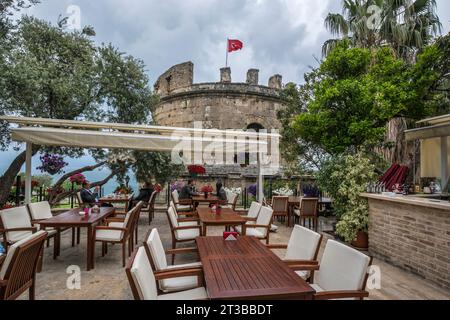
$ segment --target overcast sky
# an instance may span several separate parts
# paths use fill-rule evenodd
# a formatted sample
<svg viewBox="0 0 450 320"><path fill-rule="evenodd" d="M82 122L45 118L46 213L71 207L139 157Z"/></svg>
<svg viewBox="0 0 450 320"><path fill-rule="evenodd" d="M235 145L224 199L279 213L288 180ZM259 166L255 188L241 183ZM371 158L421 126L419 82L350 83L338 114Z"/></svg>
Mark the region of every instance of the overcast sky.
<svg viewBox="0 0 450 320"><path fill-rule="evenodd" d="M242 51L230 54L229 63L232 69L232 81L245 81L246 71L250 68L260 68L260 83L267 84L269 76L278 73L283 75L283 82L301 82L310 65L317 66L315 57L320 58L322 43L331 36L324 28L324 19L329 12L340 12L341 0L203 0L42 0L43 3L25 12L55 23L60 14L65 14L70 5L77 5L81 10L81 25L92 25L98 34L95 38L98 43L111 43L128 53L144 60L152 85L158 76L172 65L187 61L195 62L195 82L211 82L219 80L219 69L225 65L226 38L236 38L243 41L245 47ZM443 24L443 33L450 32L450 0L438 0L438 13Z"/></svg>

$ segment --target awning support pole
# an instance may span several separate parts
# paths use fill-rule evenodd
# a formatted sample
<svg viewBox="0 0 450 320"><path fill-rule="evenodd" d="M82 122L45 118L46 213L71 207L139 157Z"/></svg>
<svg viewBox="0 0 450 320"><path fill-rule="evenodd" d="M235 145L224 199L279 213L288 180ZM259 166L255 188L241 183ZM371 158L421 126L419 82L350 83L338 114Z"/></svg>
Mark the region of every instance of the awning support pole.
<svg viewBox="0 0 450 320"><path fill-rule="evenodd" d="M32 143L28 142L26 144L26 160L25 181L25 204L29 204L31 203L32 191L31 187L32 183Z"/></svg>
<svg viewBox="0 0 450 320"><path fill-rule="evenodd" d="M444 136L446 137L441 137L441 181L442 193L447 193L449 180L448 167L448 137Z"/></svg>
<svg viewBox="0 0 450 320"><path fill-rule="evenodd" d="M257 182L258 188L258 201L261 205L263 203L264 197L264 178L263 173L261 167L261 155L259 152L257 156L258 172L258 184Z"/></svg>

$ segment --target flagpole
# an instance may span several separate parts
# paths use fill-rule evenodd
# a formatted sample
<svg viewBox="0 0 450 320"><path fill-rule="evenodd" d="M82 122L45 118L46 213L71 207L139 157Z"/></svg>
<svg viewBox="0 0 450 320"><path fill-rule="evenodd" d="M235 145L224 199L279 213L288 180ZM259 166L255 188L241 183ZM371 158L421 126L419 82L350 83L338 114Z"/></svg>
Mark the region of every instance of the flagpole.
<svg viewBox="0 0 450 320"><path fill-rule="evenodd" d="M228 57L229 47L228 49L229 44L229 40L227 37L226 46L226 69L228 66Z"/></svg>

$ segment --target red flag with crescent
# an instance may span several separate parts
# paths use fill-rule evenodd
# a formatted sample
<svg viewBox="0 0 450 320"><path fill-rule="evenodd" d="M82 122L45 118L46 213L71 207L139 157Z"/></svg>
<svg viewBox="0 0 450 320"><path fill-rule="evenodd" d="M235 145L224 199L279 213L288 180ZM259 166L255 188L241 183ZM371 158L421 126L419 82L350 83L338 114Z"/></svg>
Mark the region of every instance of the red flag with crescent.
<svg viewBox="0 0 450 320"><path fill-rule="evenodd" d="M228 52L230 52L237 51L242 49L244 45L242 44L244 43L239 40L235 40L229 39L228 42Z"/></svg>

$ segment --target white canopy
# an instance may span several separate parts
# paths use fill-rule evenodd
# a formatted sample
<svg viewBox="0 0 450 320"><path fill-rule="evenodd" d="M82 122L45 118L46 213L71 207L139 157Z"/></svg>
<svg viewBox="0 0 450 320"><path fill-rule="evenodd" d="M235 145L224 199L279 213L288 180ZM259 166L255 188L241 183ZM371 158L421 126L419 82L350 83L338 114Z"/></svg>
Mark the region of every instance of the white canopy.
<svg viewBox="0 0 450 320"><path fill-rule="evenodd" d="M260 202L263 198L263 179L261 167L261 155L270 153L271 145L278 144L279 134L246 132L246 131L167 127L135 125L114 123L102 123L81 121L20 117L2 116L0 119L20 126L11 130L13 141L26 142L26 169L25 200L28 204L31 200L31 171L32 145L74 147L118 149L126 149L150 151L172 152L179 149L181 151L190 150L194 153L207 151L214 153L218 151L228 155L242 152L258 154L259 182L259 190Z"/></svg>

